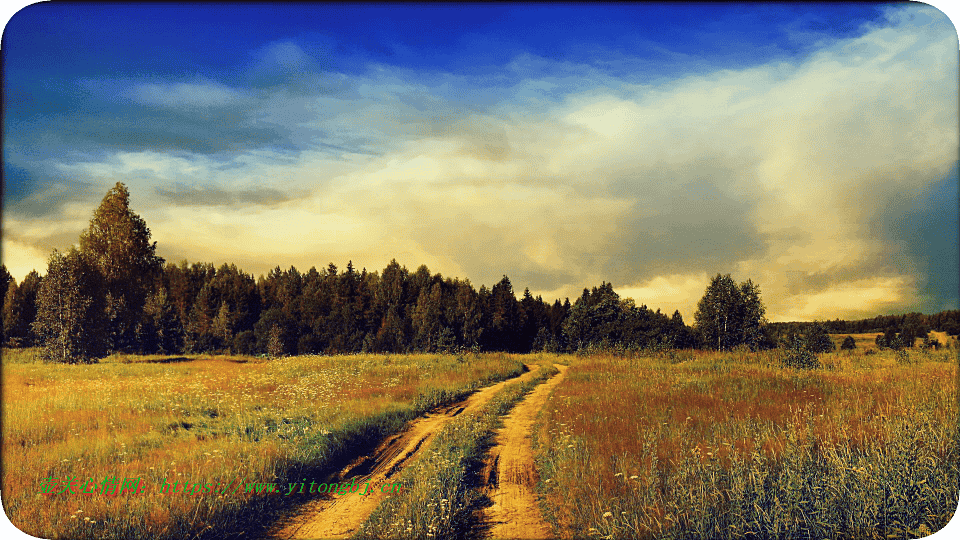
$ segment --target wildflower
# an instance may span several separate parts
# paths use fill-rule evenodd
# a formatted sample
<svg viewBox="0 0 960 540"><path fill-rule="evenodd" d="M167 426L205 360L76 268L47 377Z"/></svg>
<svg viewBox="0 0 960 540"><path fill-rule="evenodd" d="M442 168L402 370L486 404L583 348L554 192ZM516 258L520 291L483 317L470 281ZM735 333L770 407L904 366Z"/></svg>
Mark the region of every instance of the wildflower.
<svg viewBox="0 0 960 540"><path fill-rule="evenodd" d="M634 475L630 476L630 478L631 480L638 479L638 476L637 475Z"/></svg>
<svg viewBox="0 0 960 540"><path fill-rule="evenodd" d="M613 514L612 513L608 511L603 514L602 518L612 518L613 516Z"/></svg>
<svg viewBox="0 0 960 540"><path fill-rule="evenodd" d="M615 477L619 477L623 476L623 473L617 473L613 476Z"/></svg>

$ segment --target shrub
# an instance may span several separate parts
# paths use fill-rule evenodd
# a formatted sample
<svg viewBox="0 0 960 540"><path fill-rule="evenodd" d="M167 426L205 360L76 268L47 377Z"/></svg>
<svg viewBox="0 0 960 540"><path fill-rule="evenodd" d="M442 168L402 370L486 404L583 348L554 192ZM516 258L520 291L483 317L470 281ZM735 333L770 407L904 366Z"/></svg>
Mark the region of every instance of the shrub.
<svg viewBox="0 0 960 540"><path fill-rule="evenodd" d="M791 367L801 369L816 369L821 367L819 360L815 352L811 350L806 342L798 337L794 337L790 346L786 351L782 359L782 364L786 367Z"/></svg>
<svg viewBox="0 0 960 540"><path fill-rule="evenodd" d="M825 327L820 322L815 322L805 336L805 343L807 348L814 353L831 352L836 348L828 334Z"/></svg>
<svg viewBox="0 0 960 540"><path fill-rule="evenodd" d="M941 346L938 339L927 336L923 339L922 348L925 350L931 350L929 349L938 350Z"/></svg>
<svg viewBox="0 0 960 540"><path fill-rule="evenodd" d="M846 336L841 345L840 350L852 350L856 348L856 344L855 339L851 336Z"/></svg>

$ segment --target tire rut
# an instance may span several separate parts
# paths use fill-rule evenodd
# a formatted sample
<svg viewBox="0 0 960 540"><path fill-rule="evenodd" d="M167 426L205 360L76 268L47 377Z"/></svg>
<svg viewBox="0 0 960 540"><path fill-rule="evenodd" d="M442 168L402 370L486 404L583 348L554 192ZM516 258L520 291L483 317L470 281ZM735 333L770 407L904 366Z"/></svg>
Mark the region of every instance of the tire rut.
<svg viewBox="0 0 960 540"><path fill-rule="evenodd" d="M504 419L504 425L497 433L494 444L487 456L482 476L487 482L486 490L493 504L485 510L483 518L484 528L488 529L488 538L503 538L545 539L553 537L552 530L542 517L536 498L537 475L534 462L531 435L533 425L539 412L543 408L550 393L563 379L568 366L554 365L561 372L540 385L524 398Z"/></svg>
<svg viewBox="0 0 960 540"><path fill-rule="evenodd" d="M359 487L356 491L343 494L321 494L319 498L300 505L289 517L279 520L269 531L267 537L277 539L346 538L356 533L360 527L383 499L391 495L382 491L383 486L424 448L428 447L434 437L446 423L464 412L470 412L484 405L507 384L532 378L535 372L528 365L528 371L517 378L512 378L478 390L463 400L414 420L407 429L383 442L373 453L356 459L331 478L327 482L355 481Z"/></svg>

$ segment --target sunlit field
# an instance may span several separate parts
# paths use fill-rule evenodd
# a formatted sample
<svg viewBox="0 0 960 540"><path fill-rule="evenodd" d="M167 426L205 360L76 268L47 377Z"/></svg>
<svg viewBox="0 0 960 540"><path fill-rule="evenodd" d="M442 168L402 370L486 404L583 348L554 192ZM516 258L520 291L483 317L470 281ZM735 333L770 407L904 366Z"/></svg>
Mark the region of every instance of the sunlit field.
<svg viewBox="0 0 960 540"><path fill-rule="evenodd" d="M627 358L603 355L576 358L561 385L556 388L534 433L545 515L560 537L638 538L905 538L926 536L948 524L958 505L957 350L926 352L914 349L899 357L892 351L859 350L821 355L824 369L807 371L779 367L781 351L728 353L669 353L654 357Z"/></svg>
<svg viewBox="0 0 960 540"><path fill-rule="evenodd" d="M272 360L222 356L150 357L114 356L91 366L36 363L33 351L3 350L3 504L12 522L24 531L43 538L175 538L210 537L255 530L284 497L240 493L162 494L159 487L176 482L231 485L240 482L296 482L317 479L358 455L388 434L400 430L406 421L439 404L460 398L472 389L522 372L519 357L501 354L460 357L448 355L360 355L336 357L295 357ZM115 496L79 494L89 479L92 486L113 478L140 478L141 494L129 489ZM43 480L74 478L76 494L41 494Z"/></svg>

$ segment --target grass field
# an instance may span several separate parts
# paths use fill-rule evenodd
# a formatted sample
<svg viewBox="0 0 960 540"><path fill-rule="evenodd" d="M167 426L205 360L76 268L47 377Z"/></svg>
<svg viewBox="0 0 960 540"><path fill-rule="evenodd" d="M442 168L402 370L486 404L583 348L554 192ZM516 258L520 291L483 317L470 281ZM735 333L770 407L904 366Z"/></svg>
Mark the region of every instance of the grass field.
<svg viewBox="0 0 960 540"><path fill-rule="evenodd" d="M514 355L490 354L460 358L447 355L300 357L266 360L247 357L111 357L95 365L37 364L32 351L3 351L3 504L12 522L27 533L44 538L189 538L247 532L269 516L283 497L250 494L162 494L159 488L165 483L215 484L298 481L327 473L434 406L460 398L473 388L520 373L523 365ZM89 479L98 484L110 478L141 478L142 494L127 492L116 496L59 494L41 495L43 479L75 478L77 493Z"/></svg>
<svg viewBox="0 0 960 540"><path fill-rule="evenodd" d="M476 387L521 373L523 364L570 364L564 379L553 391L534 430L541 509L559 537L656 538L909 538L927 535L947 524L957 507L959 446L956 350L879 352L865 345L855 350L821 355L822 369L807 371L781 367L782 351L721 353L667 350L651 356L579 355L367 355L265 359L221 356L151 357L115 356L95 365L39 364L32 351L3 351L3 504L12 522L28 533L45 538L185 538L256 537L290 499L254 493L162 494L163 483L222 484L320 480L438 404L454 402ZM360 533L364 538L468 536L483 492L469 481L499 420L532 386L554 371L544 370L533 382L510 385L480 411L458 417L439 433L427 452L400 473L404 494L386 499ZM117 495L40 494L45 478L101 483L108 478L140 478L144 492Z"/></svg>
<svg viewBox="0 0 960 540"><path fill-rule="evenodd" d="M780 367L779 351L756 353L672 353L655 358L581 357L572 362L565 381L555 390L535 433L544 512L560 537L656 538L905 538L925 536L943 527L956 511L958 491L957 351L909 352L909 362L899 362L892 350L869 354L862 350L822 355L824 370L802 371Z"/></svg>

